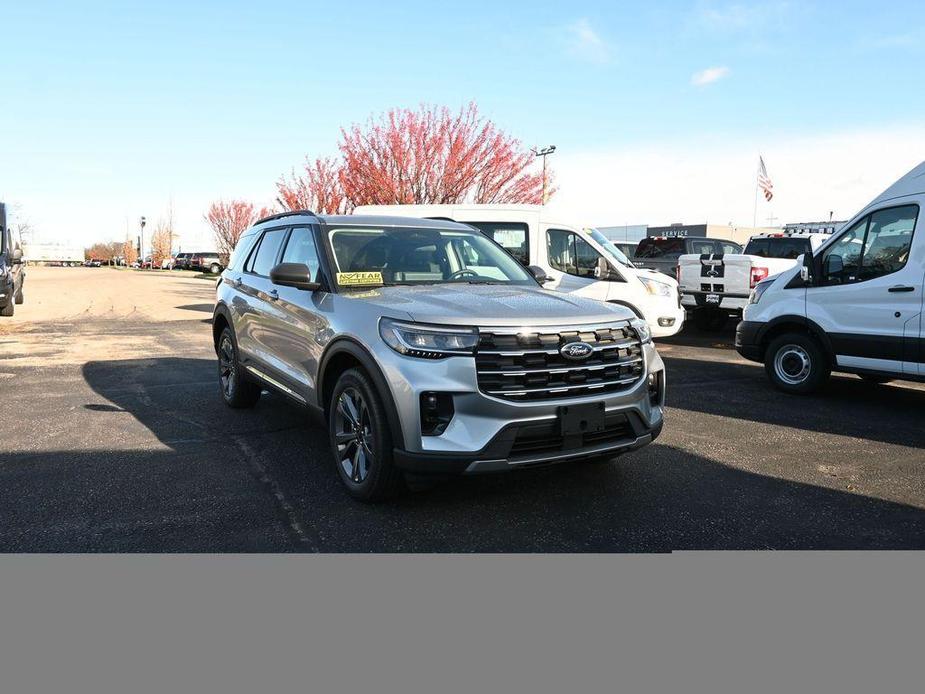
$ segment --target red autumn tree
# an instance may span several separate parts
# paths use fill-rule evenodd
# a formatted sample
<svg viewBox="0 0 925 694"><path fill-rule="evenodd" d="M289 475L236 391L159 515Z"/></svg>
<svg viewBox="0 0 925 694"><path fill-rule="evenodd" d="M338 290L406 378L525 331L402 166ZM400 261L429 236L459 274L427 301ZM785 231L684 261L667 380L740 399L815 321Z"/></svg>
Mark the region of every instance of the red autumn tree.
<svg viewBox="0 0 925 694"><path fill-rule="evenodd" d="M348 203L342 183L342 168L339 162L332 158L316 158L313 163L307 157L301 174L293 170L289 180L284 176L277 182L278 202L285 210L299 210L306 209L325 214L342 214L349 213L353 206Z"/></svg>
<svg viewBox="0 0 925 694"><path fill-rule="evenodd" d="M204 217L212 229L215 238L217 250L226 262L244 231L255 223L259 219L273 213L271 209L263 208L255 213L254 204L241 200L232 200L227 202L220 200L211 205Z"/></svg>
<svg viewBox="0 0 925 694"><path fill-rule="evenodd" d="M529 171L535 156L516 139L503 132L491 121L481 117L475 104L471 103L455 114L445 107L422 106L418 110L402 109L391 110L377 118L371 118L364 127L357 125L342 131L342 141L339 145L343 160L340 178L346 197L352 205L373 204L410 204L474 202L479 203L542 203L543 175ZM547 197L554 191L547 178Z"/></svg>

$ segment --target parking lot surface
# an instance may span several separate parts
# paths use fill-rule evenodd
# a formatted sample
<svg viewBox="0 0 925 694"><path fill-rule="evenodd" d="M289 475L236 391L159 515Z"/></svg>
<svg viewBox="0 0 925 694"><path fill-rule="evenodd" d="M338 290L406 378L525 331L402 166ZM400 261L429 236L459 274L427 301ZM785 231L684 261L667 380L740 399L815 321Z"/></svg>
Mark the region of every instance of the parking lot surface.
<svg viewBox="0 0 925 694"><path fill-rule="evenodd" d="M265 395L253 411L230 411L220 401L209 327L214 283L189 274L82 268L28 268L25 303L12 319L0 319L0 552L142 551L519 552L656 552L713 549L911 549L925 546L925 388L908 384L871 386L854 377L835 377L823 394L802 399L772 391L760 366L741 360L732 348L732 323L720 334L685 332L658 345L668 367L668 409L665 431L655 444L606 466L575 464L500 476L455 479L407 494L388 504L368 506L349 499L334 475L323 428L276 395Z"/></svg>

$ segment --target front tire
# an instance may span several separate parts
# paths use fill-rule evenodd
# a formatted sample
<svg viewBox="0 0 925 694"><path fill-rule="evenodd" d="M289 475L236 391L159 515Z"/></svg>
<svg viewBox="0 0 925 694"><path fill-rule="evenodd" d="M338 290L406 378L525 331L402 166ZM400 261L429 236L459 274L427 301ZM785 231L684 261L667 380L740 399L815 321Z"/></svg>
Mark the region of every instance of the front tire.
<svg viewBox="0 0 925 694"><path fill-rule="evenodd" d="M20 305L24 303L24 299L23 288L21 287L15 295L14 300L15 304Z"/></svg>
<svg viewBox="0 0 925 694"><path fill-rule="evenodd" d="M329 440L337 474L350 495L359 500L367 502L379 501L395 495L401 487L402 473L394 466L392 454L393 444L385 410L379 395L366 373L356 368L346 371L340 376L333 390L328 411Z"/></svg>
<svg viewBox="0 0 925 694"><path fill-rule="evenodd" d="M209 270L210 274L218 274L221 270L220 266L214 263L210 266Z"/></svg>
<svg viewBox="0 0 925 694"><path fill-rule="evenodd" d="M220 390L223 400L229 407L237 409L250 408L255 406L261 395L261 388L245 378L243 370L239 364L237 347L233 332L230 327L225 326L220 336L217 349L218 357L218 369Z"/></svg>
<svg viewBox="0 0 925 694"><path fill-rule="evenodd" d="M808 335L796 333L787 333L773 340L766 351L765 362L765 370L773 385L778 389L786 393L804 395L816 391L828 380L831 370L828 358L815 340Z"/></svg>
<svg viewBox="0 0 925 694"><path fill-rule="evenodd" d="M10 300L7 305L0 309L0 316L7 317L13 317L15 310L15 302Z"/></svg>

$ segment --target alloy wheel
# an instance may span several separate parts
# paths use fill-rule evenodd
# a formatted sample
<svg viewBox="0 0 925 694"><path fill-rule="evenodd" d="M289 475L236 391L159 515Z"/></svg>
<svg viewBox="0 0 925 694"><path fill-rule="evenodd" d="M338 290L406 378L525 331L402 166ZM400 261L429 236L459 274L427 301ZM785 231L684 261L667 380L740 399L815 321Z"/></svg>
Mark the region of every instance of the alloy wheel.
<svg viewBox="0 0 925 694"><path fill-rule="evenodd" d="M346 388L338 398L334 420L335 431L334 435L338 461L344 474L356 484L362 483L368 476L373 456L372 450L373 436L368 405L356 388Z"/></svg>
<svg viewBox="0 0 925 694"><path fill-rule="evenodd" d="M234 350L234 346L229 336L224 334L220 343L219 352L219 363L220 381L223 394L227 397L231 397L234 386L233 382L236 370L236 366Z"/></svg>

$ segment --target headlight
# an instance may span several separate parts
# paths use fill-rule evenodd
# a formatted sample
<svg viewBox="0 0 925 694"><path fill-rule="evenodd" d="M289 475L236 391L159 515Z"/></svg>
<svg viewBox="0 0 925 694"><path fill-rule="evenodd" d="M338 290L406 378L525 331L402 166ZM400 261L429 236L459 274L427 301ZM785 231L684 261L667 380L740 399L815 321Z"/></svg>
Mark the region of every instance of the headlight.
<svg viewBox="0 0 925 694"><path fill-rule="evenodd" d="M640 279L644 285L648 294L658 296L671 298L673 295L673 288L669 284L645 277L640 277Z"/></svg>
<svg viewBox="0 0 925 694"><path fill-rule="evenodd" d="M651 341L651 331L646 321L637 318L630 321L630 325L636 332L641 343L645 344Z"/></svg>
<svg viewBox="0 0 925 694"><path fill-rule="evenodd" d="M773 284L773 280L768 281L764 281L757 284L751 292L749 298L749 304L757 304L760 300L764 292Z"/></svg>
<svg viewBox="0 0 925 694"><path fill-rule="evenodd" d="M439 359L451 356L472 355L478 342L478 334L476 328L458 327L450 327L403 322L383 317L379 323L379 331L382 338L392 349L406 356L429 359Z"/></svg>

